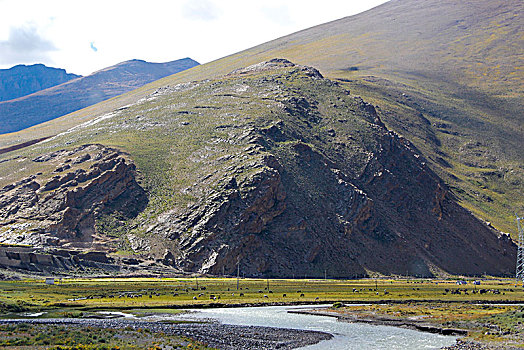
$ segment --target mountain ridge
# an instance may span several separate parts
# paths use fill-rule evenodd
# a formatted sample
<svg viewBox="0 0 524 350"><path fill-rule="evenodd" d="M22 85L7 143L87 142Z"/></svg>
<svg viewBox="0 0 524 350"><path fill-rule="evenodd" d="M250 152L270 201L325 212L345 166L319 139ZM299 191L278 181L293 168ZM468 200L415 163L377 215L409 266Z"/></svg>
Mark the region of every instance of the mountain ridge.
<svg viewBox="0 0 524 350"><path fill-rule="evenodd" d="M87 76L74 79L59 85L8 101L0 102L0 133L11 133L56 118L132 90L145 84L163 77L196 66L197 62L189 58L163 63L151 63L141 60L133 60L122 62L116 65L102 69Z"/></svg>
<svg viewBox="0 0 524 350"><path fill-rule="evenodd" d="M58 68L48 67L42 64L35 64L31 65L17 65L7 69L0 69L0 102L14 99L28 95L38 91L58 85L82 76L76 74L68 73L64 69Z"/></svg>

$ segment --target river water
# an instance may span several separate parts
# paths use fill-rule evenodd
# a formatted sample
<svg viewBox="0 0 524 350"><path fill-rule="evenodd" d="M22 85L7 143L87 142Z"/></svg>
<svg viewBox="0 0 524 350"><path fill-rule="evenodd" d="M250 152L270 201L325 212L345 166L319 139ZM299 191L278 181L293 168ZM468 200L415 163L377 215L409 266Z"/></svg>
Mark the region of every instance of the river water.
<svg viewBox="0 0 524 350"><path fill-rule="evenodd" d="M316 306L279 306L207 309L192 310L191 319L215 319L225 324L262 326L322 331L335 335L331 340L323 341L315 345L304 347L300 349L314 350L326 349L335 350L346 350L350 349L367 350L385 349L389 350L398 349L406 350L411 349L437 349L455 344L456 337L421 332L402 328L355 323L340 322L333 317L287 313L288 310L314 308L320 307Z"/></svg>

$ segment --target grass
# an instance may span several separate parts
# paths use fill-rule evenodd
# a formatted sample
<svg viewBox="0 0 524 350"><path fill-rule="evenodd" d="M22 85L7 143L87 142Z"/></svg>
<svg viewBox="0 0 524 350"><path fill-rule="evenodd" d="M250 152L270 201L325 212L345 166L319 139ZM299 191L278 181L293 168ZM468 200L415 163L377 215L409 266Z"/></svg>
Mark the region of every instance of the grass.
<svg viewBox="0 0 524 350"><path fill-rule="evenodd" d="M14 324L12 325L0 325L0 347L7 349L27 349L76 350L117 350L122 349L137 350L145 349L149 350L170 349L211 349L200 343L189 338L185 337L153 332L147 329L127 327L123 329L73 326L61 326L46 324Z"/></svg>
<svg viewBox="0 0 524 350"><path fill-rule="evenodd" d="M62 318L65 312L90 312L102 310L145 310L142 312L165 312L186 307L227 306L251 304L300 303L321 303L338 301L351 302L389 302L424 301L461 302L518 302L524 299L524 292L520 287L515 289L513 280L503 279L485 279L480 286L471 285L471 279L467 285L456 285L456 280L432 280L364 279L360 280L274 279L240 279L238 291L236 287L237 280L233 278L129 278L101 279L65 279L55 285L45 285L43 280L0 281L0 287L5 293L0 298L0 304L5 317L10 317L21 312L47 311L42 317L57 316ZM450 292L457 289L463 290L459 295ZM486 293L478 293L480 289L486 290Z"/></svg>

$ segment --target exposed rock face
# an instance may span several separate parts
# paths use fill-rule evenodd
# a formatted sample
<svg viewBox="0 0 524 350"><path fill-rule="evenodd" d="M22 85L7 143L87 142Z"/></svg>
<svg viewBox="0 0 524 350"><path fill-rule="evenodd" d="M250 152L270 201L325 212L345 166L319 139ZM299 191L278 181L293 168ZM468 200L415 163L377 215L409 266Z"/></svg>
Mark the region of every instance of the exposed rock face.
<svg viewBox="0 0 524 350"><path fill-rule="evenodd" d="M86 248L99 246L104 246L104 242L98 239L95 224L97 218L116 212L126 218L134 217L147 205L147 197L144 190L137 184L134 164L121 153L113 149L97 145L85 145L72 150L60 150L34 158L32 162L43 163L49 172L31 176L0 189L0 217L1 241L6 243L29 244L39 246L55 245ZM24 233L20 233L22 228Z"/></svg>
<svg viewBox="0 0 524 350"><path fill-rule="evenodd" d="M242 68L235 70L228 74L228 76L235 76L253 73L258 73L278 69L291 67L300 69L300 71L310 77L318 78L319 79L323 78L322 74L316 69L308 66L296 65L288 60L279 58L275 58L268 61L262 62L248 67Z"/></svg>
<svg viewBox="0 0 524 350"><path fill-rule="evenodd" d="M257 241L256 235L261 233L265 229L267 224L284 211L286 206L285 201L286 196L279 172L280 165L274 157L268 157L259 164L260 170L238 183L234 176L226 180L221 190L208 196L205 202L192 206L184 216L177 218L175 225L170 225L171 239L178 239L181 253L178 257L178 265L184 269L192 269L197 268L202 272L219 273L224 263L223 259L234 265L237 257L237 248ZM180 237L180 233L190 230L192 234ZM215 261L220 256L220 262Z"/></svg>

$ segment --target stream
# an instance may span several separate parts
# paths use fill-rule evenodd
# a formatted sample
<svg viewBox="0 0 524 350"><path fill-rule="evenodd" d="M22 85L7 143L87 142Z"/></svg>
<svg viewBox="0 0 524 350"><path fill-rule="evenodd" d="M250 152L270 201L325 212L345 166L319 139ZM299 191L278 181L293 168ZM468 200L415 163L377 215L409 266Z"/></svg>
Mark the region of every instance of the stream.
<svg viewBox="0 0 524 350"><path fill-rule="evenodd" d="M319 304L314 306L278 306L206 309L190 310L194 313L182 315L184 318L199 319L214 319L224 324L262 326L320 331L332 334L334 336L331 340L323 341L318 344L301 348L309 350L325 349L338 350L357 349L361 350L372 349L385 349L389 350L396 349L437 349L455 344L456 336L447 336L388 326L381 326L357 323L340 322L333 317L288 313L286 310L314 308L318 308Z"/></svg>

